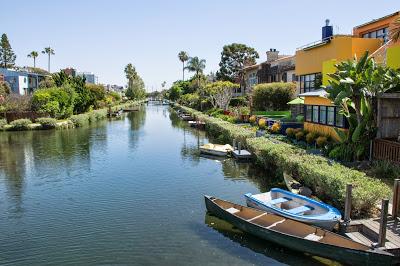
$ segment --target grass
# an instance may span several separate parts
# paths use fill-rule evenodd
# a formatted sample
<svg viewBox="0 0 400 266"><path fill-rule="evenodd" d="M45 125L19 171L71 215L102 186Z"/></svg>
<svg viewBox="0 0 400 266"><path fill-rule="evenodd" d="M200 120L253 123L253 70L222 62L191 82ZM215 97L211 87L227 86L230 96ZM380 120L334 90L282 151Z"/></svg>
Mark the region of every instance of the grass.
<svg viewBox="0 0 400 266"><path fill-rule="evenodd" d="M252 112L256 115L259 115L266 116L270 118L290 118L291 114L291 113L290 109L289 111L258 111Z"/></svg>

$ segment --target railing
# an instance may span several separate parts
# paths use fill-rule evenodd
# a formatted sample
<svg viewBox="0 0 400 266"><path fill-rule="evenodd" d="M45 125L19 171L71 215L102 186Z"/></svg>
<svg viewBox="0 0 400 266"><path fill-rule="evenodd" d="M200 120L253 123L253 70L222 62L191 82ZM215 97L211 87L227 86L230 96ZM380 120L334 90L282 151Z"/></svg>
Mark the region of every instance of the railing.
<svg viewBox="0 0 400 266"><path fill-rule="evenodd" d="M383 139L375 139L373 142L373 159L378 160L386 160L398 163L400 163L400 143Z"/></svg>

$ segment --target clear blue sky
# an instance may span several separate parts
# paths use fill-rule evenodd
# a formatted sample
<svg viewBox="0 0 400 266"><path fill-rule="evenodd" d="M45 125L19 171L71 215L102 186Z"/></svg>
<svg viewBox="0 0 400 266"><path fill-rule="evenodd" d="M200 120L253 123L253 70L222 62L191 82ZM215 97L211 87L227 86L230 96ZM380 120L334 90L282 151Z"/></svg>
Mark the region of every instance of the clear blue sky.
<svg viewBox="0 0 400 266"><path fill-rule="evenodd" d="M198 56L207 60L206 73L217 70L221 52L223 45L235 42L243 43L253 47L260 53L260 60L265 60L265 51L271 48L275 48L285 54L293 54L296 48L320 38L322 26L326 17L330 19L336 33L351 33L352 27L399 10L400 5L397 1L389 0L376 1L370 0L347 1L339 0L332 1L290 0L271 1L267 0L248 0L244 1L228 0L181 1L177 0L113 0L108 1L98 0L60 0L54 1L46 0L2 1L0 8L0 33L6 33L17 56L17 64L22 66L34 64L26 55L33 50L41 51L43 47L50 46L54 48L56 53L52 60L52 71L67 67L73 67L81 71L90 71L99 75L99 82L125 85L124 66L129 62L133 63L145 82L148 90L160 88L160 84L165 80L168 85L181 77L181 64L177 58L178 51L185 50L192 56ZM41 54L37 61L38 67L47 68L47 58Z"/></svg>

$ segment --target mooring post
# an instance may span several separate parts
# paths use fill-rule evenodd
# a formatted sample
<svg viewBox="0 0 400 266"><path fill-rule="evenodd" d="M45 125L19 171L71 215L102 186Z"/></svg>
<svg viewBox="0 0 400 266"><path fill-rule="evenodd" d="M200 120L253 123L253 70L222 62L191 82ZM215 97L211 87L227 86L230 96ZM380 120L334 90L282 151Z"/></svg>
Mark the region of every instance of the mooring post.
<svg viewBox="0 0 400 266"><path fill-rule="evenodd" d="M241 152L241 142L238 142L238 154L242 153Z"/></svg>
<svg viewBox="0 0 400 266"><path fill-rule="evenodd" d="M388 199L384 199L382 200L381 213L380 224L379 231L378 244L380 247L384 247L385 246L386 236L387 218L388 212L388 207L389 201Z"/></svg>
<svg viewBox="0 0 400 266"><path fill-rule="evenodd" d="M392 215L394 219L395 218L398 216L399 198L400 179L396 179L394 180L393 193L392 211Z"/></svg>
<svg viewBox="0 0 400 266"><path fill-rule="evenodd" d="M351 214L352 196L352 184L347 184L346 189L345 207L344 219L345 223L346 223L350 222L351 218Z"/></svg>
<svg viewBox="0 0 400 266"><path fill-rule="evenodd" d="M236 139L234 139L233 142L233 148L235 151L236 147Z"/></svg>

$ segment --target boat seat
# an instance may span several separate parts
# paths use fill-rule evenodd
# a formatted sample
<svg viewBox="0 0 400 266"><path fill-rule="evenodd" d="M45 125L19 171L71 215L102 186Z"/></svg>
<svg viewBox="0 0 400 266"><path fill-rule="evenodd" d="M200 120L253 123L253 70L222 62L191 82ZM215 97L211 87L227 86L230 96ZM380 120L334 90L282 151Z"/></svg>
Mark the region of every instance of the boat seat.
<svg viewBox="0 0 400 266"><path fill-rule="evenodd" d="M292 209L286 210L290 213L295 214L299 214L303 213L307 211L313 210L314 209L310 206L304 205L306 206L300 206Z"/></svg>
<svg viewBox="0 0 400 266"><path fill-rule="evenodd" d="M277 198L273 200L269 201L269 204L273 205L289 201L290 199L291 201L291 199L284 197L280 197L282 198Z"/></svg>

